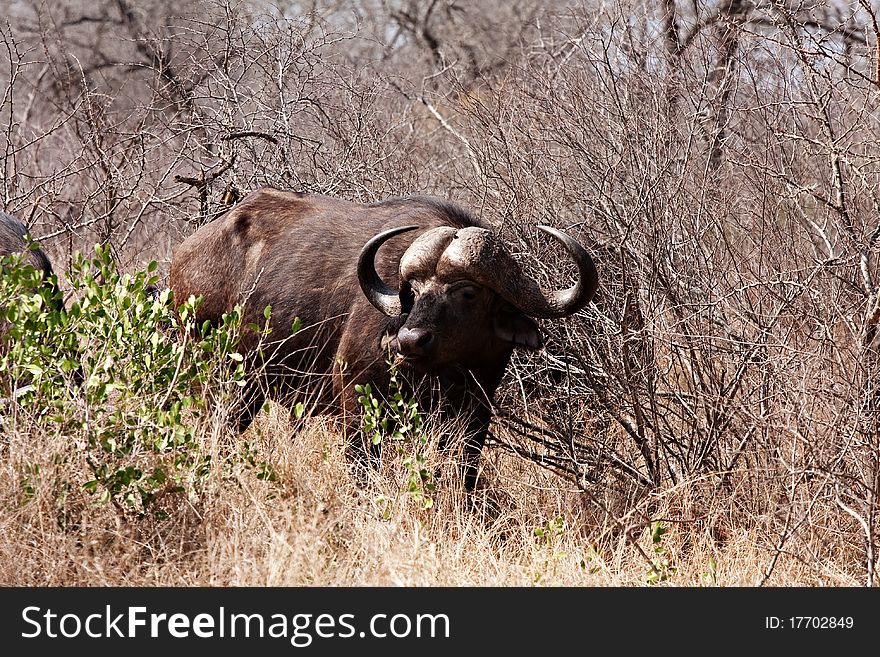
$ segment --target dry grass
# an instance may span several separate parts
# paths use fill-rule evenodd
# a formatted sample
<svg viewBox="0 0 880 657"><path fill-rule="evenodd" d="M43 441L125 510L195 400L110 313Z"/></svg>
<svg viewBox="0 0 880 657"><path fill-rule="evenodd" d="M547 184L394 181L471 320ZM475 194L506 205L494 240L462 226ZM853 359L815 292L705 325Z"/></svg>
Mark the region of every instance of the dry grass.
<svg viewBox="0 0 880 657"><path fill-rule="evenodd" d="M627 517L603 526L577 491L567 490L558 477L496 451L488 451L481 487L472 501L441 483L432 509L421 509L403 491L403 473L398 463L388 463L365 490L356 488L342 457L341 438L325 417L294 424L284 410L272 404L247 434L277 475L274 482L260 480L252 467L213 473L199 498L164 501L171 517L166 520L121 515L112 505L96 507L71 485L62 501L59 481L84 482L90 475L74 457L60 463L57 454L71 453L64 437L18 433L6 437L0 477L0 583L20 586L645 586L651 568L643 555L655 555L647 527L632 534L641 552L619 531ZM760 581L772 557L772 537L760 531L760 518L749 528L731 518L729 506L712 507L702 519L685 520L695 506L691 486L684 485L650 497L654 516L674 518L660 541L669 566L663 586L750 586ZM854 585L858 582L831 560L818 568L784 553L775 565L769 585ZM222 461L216 432L205 431L202 446ZM20 473L33 470L39 465L39 475L31 477L32 495L26 497ZM536 531L561 518L560 529L537 538ZM63 527L59 521L60 508L68 515Z"/></svg>

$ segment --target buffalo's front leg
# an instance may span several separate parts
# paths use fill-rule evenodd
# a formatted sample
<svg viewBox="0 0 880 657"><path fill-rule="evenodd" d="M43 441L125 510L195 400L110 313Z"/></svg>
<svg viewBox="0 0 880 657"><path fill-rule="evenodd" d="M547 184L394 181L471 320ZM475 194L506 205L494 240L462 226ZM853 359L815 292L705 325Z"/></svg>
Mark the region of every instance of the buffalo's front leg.
<svg viewBox="0 0 880 657"><path fill-rule="evenodd" d="M475 490L478 475L480 459L482 450L486 436L485 431L484 433L466 437L464 445L463 454L462 473L465 491L471 493Z"/></svg>
<svg viewBox="0 0 880 657"><path fill-rule="evenodd" d="M356 391L356 385L365 386L367 381L358 382L351 380L345 380L343 371L335 371L334 376L334 391L341 407L345 434L345 453L346 459L352 466L356 483L361 488L366 486L369 472L378 470L381 460L381 443L373 444L372 435L367 435L364 431L364 407L360 398L365 393ZM371 386L372 395L376 394L375 388Z"/></svg>
<svg viewBox="0 0 880 657"><path fill-rule="evenodd" d="M471 493L475 490L478 474L481 454L488 431L489 423L489 418L478 412L478 416L471 419L461 440L453 441L451 435L447 432L441 434L438 446L441 453L453 455L458 458L459 453L455 446L460 445L460 455L459 470L466 493Z"/></svg>
<svg viewBox="0 0 880 657"><path fill-rule="evenodd" d="M381 460L381 445L372 443L369 437L365 435L361 427L361 419L358 417L352 421L346 422L345 451L346 458L352 468L357 485L362 488L366 485L369 472L378 470Z"/></svg>
<svg viewBox="0 0 880 657"><path fill-rule="evenodd" d="M265 401L265 382L258 377L249 378L233 411L233 420L237 425L238 432L242 433L250 426L254 418L262 407Z"/></svg>

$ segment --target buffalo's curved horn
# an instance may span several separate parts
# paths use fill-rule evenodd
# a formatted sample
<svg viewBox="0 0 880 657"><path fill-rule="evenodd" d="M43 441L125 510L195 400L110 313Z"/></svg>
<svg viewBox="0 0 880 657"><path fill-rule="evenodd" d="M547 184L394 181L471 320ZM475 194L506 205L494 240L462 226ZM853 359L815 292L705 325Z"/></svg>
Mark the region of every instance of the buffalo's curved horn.
<svg viewBox="0 0 880 657"><path fill-rule="evenodd" d="M591 300L598 288L598 274L592 259L585 249L572 237L550 226L538 225L537 227L560 242L575 262L578 270L578 278L575 284L569 288L535 295L526 295L515 304L525 313L537 318L550 319L571 315L586 306Z"/></svg>
<svg viewBox="0 0 880 657"><path fill-rule="evenodd" d="M419 226L413 225L389 229L374 236L363 247L358 258L357 271L358 279L362 290L371 304L387 316L396 316L401 314L402 308L398 292L386 284L377 273L375 265L375 257L380 247L387 241L397 235L417 229Z"/></svg>
<svg viewBox="0 0 880 657"><path fill-rule="evenodd" d="M502 245L496 234L480 229L464 229L458 233L460 239L455 247L458 258L472 279L493 289L509 303L527 315L537 318L546 319L558 318L573 314L588 304L598 287L598 275L592 259L583 247L571 237L549 226L541 225L537 227L563 244L579 269L577 282L570 288L553 291L543 290L534 279L527 275Z"/></svg>

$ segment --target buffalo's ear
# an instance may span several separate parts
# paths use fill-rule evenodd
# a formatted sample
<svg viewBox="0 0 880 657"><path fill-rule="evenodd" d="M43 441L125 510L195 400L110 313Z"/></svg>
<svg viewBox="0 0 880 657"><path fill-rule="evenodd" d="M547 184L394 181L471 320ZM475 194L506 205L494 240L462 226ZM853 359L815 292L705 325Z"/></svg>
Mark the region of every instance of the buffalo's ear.
<svg viewBox="0 0 880 657"><path fill-rule="evenodd" d="M495 315L493 322L496 336L519 347L534 350L541 348L542 344L542 339L539 327L535 321L512 307L505 305Z"/></svg>

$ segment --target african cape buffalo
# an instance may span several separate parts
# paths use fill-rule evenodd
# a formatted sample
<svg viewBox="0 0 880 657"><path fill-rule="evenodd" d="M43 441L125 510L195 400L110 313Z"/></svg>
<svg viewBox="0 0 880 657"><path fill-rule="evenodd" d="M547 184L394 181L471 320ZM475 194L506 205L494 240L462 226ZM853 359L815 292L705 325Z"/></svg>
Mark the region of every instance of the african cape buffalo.
<svg viewBox="0 0 880 657"><path fill-rule="evenodd" d="M27 228L20 220L0 210L0 257L16 253L25 253L24 262L33 266L35 270L41 273L44 284L54 292L53 298L59 306L63 304L50 261L41 248L28 249Z"/></svg>
<svg viewBox="0 0 880 657"><path fill-rule="evenodd" d="M238 426L244 431L268 394L283 401L308 394L316 409L340 414L350 426L348 454L362 464L373 460L361 432L356 385L369 383L378 395L388 390L390 354L418 396L423 410L435 409L464 428L464 481L467 491L474 488L479 456L491 419L491 401L514 348L538 349L542 340L534 318L560 318L585 307L597 289L597 274L591 258L575 240L552 228L540 227L560 242L578 267L578 280L570 289L546 291L524 273L489 226L451 203L428 197L398 198L365 205L320 195L294 193L265 188L249 195L224 215L199 229L175 249L169 282L178 305L191 295L204 296L196 320L215 323L238 303L243 303L243 324L263 324L263 310L271 304L271 333L256 357L257 334L245 333L240 348L261 371L248 388ZM298 317L303 328L292 335L291 328Z"/></svg>
<svg viewBox="0 0 880 657"><path fill-rule="evenodd" d="M26 226L18 219L0 210L0 256L5 256L13 253L26 252L25 261L32 265L35 269L42 272L44 280L48 280L53 272L49 259L41 249L27 250L28 243L26 237L28 232Z"/></svg>

